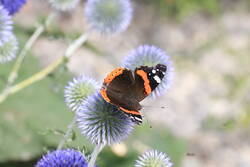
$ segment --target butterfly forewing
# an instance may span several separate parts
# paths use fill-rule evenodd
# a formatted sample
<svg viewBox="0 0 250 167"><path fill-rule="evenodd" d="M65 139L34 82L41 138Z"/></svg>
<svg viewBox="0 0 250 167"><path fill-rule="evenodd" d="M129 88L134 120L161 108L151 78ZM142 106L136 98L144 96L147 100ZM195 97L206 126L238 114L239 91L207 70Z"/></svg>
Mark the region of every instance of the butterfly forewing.
<svg viewBox="0 0 250 167"><path fill-rule="evenodd" d="M134 97L137 97L134 95L135 91L134 85L135 81L135 80L131 71L127 69L124 69L122 74L121 74L113 79L107 86L106 84L106 91L108 98L112 101L110 102L120 107L124 108L128 110L132 110L136 111L140 109L141 109L141 107L138 100Z"/></svg>

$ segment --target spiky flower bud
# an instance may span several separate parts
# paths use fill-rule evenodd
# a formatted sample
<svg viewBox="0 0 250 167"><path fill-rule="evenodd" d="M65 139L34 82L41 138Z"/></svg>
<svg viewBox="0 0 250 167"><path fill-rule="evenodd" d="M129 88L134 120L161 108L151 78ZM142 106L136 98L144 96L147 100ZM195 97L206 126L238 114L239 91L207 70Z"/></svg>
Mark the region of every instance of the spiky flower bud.
<svg viewBox="0 0 250 167"><path fill-rule="evenodd" d="M52 6L53 7L57 10L62 11L67 11L73 9L79 4L80 0L49 0L49 1Z"/></svg>
<svg viewBox="0 0 250 167"><path fill-rule="evenodd" d="M106 102L101 96L99 92L97 92L86 99L84 103L81 107L77 114L77 123L80 130L82 134L86 136L93 144L102 145L106 145L106 144L110 145L121 141L127 137L131 132L133 130L134 124L123 112L117 109L117 107Z"/></svg>
<svg viewBox="0 0 250 167"><path fill-rule="evenodd" d="M18 42L15 36L12 34L11 36L10 34L8 41L7 41L1 46L0 47L0 64L3 63L9 62L9 61L13 60L16 56L18 48Z"/></svg>
<svg viewBox="0 0 250 167"><path fill-rule="evenodd" d="M73 149L67 149L65 150L57 150L49 153L45 155L40 159L36 165L36 167L87 167L88 165L88 164L81 152L77 151Z"/></svg>
<svg viewBox="0 0 250 167"><path fill-rule="evenodd" d="M12 24L13 24L11 16L9 16L8 12L1 4L0 6L0 48L7 40L8 42L9 38L12 34Z"/></svg>
<svg viewBox="0 0 250 167"><path fill-rule="evenodd" d="M137 67L144 66L154 66L158 64L162 64L166 65L167 69L166 73L162 81L151 94L152 97L156 97L161 95L166 92L169 88L172 80L173 74L173 68L172 63L166 53L161 49L154 46L146 45L142 45L135 49L130 52L129 55L124 58L122 65L124 67L133 70Z"/></svg>
<svg viewBox="0 0 250 167"><path fill-rule="evenodd" d="M170 159L166 153L160 152L156 150L152 150L148 151L139 157L139 158L136 162L135 167L172 167L173 165L173 164L170 160Z"/></svg>
<svg viewBox="0 0 250 167"><path fill-rule="evenodd" d="M95 81L95 80L89 77L82 75L79 77L77 77L72 80L74 81L70 81L66 87L64 93L65 101L68 107L73 111L77 111L77 110L81 104L86 98L88 96L95 92L96 90L100 89L100 84Z"/></svg>
<svg viewBox="0 0 250 167"><path fill-rule="evenodd" d="M22 6L26 3L26 0L0 0L0 4L2 4L6 10L7 10L10 15L12 15L18 12Z"/></svg>
<svg viewBox="0 0 250 167"><path fill-rule="evenodd" d="M126 30L130 23L132 18L132 11L133 11L130 0L88 0L85 6L85 15L89 24L92 29L103 34L109 35L119 33L125 30Z"/></svg>

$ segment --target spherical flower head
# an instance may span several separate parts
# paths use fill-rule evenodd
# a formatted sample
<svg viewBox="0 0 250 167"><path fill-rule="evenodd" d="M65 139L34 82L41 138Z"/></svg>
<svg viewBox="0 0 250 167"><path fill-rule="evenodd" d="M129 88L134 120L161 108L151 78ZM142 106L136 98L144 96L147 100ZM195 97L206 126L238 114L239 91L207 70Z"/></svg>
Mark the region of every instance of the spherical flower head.
<svg viewBox="0 0 250 167"><path fill-rule="evenodd" d="M40 159L36 165L36 167L87 167L88 165L88 164L85 159L81 152L77 151L73 149L68 149L64 150L57 150L49 153L45 155Z"/></svg>
<svg viewBox="0 0 250 167"><path fill-rule="evenodd" d="M10 34L8 41L7 41L1 46L0 47L0 64L3 63L9 62L9 61L13 60L16 56L18 49L18 42L15 36L12 34L11 36Z"/></svg>
<svg viewBox="0 0 250 167"><path fill-rule="evenodd" d="M173 163L171 162L169 157L165 153L157 151L158 150L152 150L148 151L139 157L139 158L136 162L135 167L172 167L173 165Z"/></svg>
<svg viewBox="0 0 250 167"><path fill-rule="evenodd" d="M13 24L11 16L9 16L8 12L1 4L0 6L0 46L2 46L9 38L11 34L12 36L12 24Z"/></svg>
<svg viewBox="0 0 250 167"><path fill-rule="evenodd" d="M78 4L79 4L80 0L49 0L49 1L52 6L53 7L57 10L62 11L68 11L75 8Z"/></svg>
<svg viewBox="0 0 250 167"><path fill-rule="evenodd" d="M129 55L123 60L122 65L124 67L129 69L134 70L138 67L143 66L155 66L158 64L162 64L166 65L167 69L165 76L164 76L162 81L151 94L150 96L153 97L157 97L163 94L169 89L173 76L173 68L172 63L166 53L161 49L154 46L147 45L143 45L131 51Z"/></svg>
<svg viewBox="0 0 250 167"><path fill-rule="evenodd" d="M127 137L132 131L135 124L131 121L129 117L125 115L122 111L118 110L116 106L106 102L101 96L99 92L97 92L89 97L88 97L80 109L77 113L77 123L80 130L82 134L86 136L93 144L102 145L106 145L106 144L110 145L121 141Z"/></svg>
<svg viewBox="0 0 250 167"><path fill-rule="evenodd" d="M119 33L125 31L129 25L131 21L132 17L132 11L133 11L130 0L88 0L85 6L85 15L87 20L90 25L91 28L102 34L109 35Z"/></svg>
<svg viewBox="0 0 250 167"><path fill-rule="evenodd" d="M100 84L98 83L93 79L89 77L82 75L79 77L77 77L72 80L74 81L70 81L66 87L64 92L65 102L70 109L75 112L79 108L81 104L86 98L88 96L95 92L98 89L100 89Z"/></svg>
<svg viewBox="0 0 250 167"><path fill-rule="evenodd" d="M12 15L19 11L22 6L26 3L26 0L0 0L0 2L8 12L11 16Z"/></svg>

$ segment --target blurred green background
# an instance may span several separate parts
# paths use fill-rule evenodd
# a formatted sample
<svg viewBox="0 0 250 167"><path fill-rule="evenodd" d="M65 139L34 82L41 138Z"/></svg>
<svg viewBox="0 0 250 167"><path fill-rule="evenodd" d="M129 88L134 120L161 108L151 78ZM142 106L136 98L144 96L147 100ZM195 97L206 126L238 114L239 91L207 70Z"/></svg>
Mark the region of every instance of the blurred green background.
<svg viewBox="0 0 250 167"><path fill-rule="evenodd" d="M34 166L35 162L47 151L55 149L68 125L73 118L73 114L69 111L64 103L63 88L72 77L82 74L88 74L101 81L104 76L114 67L118 66L124 56L132 49L141 44L154 44L167 51L174 63L175 69L175 77L172 87L166 95L156 101L149 99L144 102L146 118L142 126L137 126L134 132L125 142L115 146L105 148L98 158L98 165L102 167L125 167L132 166L139 155L148 148L153 148L168 153L177 167L250 167L249 127L250 121L250 87L249 70L250 60L249 54L250 46L250 1L214 0L134 0L135 15L132 23L128 30L120 35L107 38L94 34L84 46L67 62L43 80L11 96L7 100L0 104L0 167ZM85 30L87 26L83 16L83 5L69 13L61 13L59 17L47 30L37 42L26 58L22 66L17 83L37 72L54 60L62 55L65 49L70 42ZM28 0L27 4L20 13L14 16L15 24L15 32L19 39L21 47L39 24L51 10L47 2L42 0ZM76 139L67 143L67 147L84 148L86 152L90 152L92 147L79 132L76 127ZM0 91L3 88L13 63L0 65ZM164 105L164 109L159 108Z"/></svg>

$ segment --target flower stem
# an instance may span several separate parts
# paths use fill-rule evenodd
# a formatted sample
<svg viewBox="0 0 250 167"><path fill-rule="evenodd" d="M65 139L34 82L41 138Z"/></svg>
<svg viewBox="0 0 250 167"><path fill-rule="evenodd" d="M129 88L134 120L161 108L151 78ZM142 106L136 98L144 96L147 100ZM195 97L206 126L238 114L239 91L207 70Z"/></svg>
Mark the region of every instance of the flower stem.
<svg viewBox="0 0 250 167"><path fill-rule="evenodd" d="M45 28L49 26L56 15L56 13L52 12L47 18L45 21L45 23L40 25L35 31L32 35L28 40L18 56L13 68L9 75L6 87L9 87L15 81L18 76L18 73L25 56L27 55L27 51L29 51L33 45L40 35L44 32Z"/></svg>
<svg viewBox="0 0 250 167"><path fill-rule="evenodd" d="M104 147L106 145L100 144L98 145L96 145L93 152L92 152L90 161L88 165L88 167L94 167L95 165L96 160L98 155Z"/></svg>
<svg viewBox="0 0 250 167"><path fill-rule="evenodd" d="M67 130L65 134L61 140L57 148L57 150L61 150L64 145L67 141L72 133L74 125L75 125L77 117L76 118L76 113L71 123L68 125Z"/></svg>
<svg viewBox="0 0 250 167"><path fill-rule="evenodd" d="M15 85L9 87L2 92L2 94L0 94L0 103L1 103L10 95L16 93L21 90L41 80L51 73L52 72L61 64L67 59L71 57L76 50L87 40L88 36L87 32L86 34L84 33L78 38L69 46L65 52L64 56L61 57L56 60L39 72L26 79Z"/></svg>

